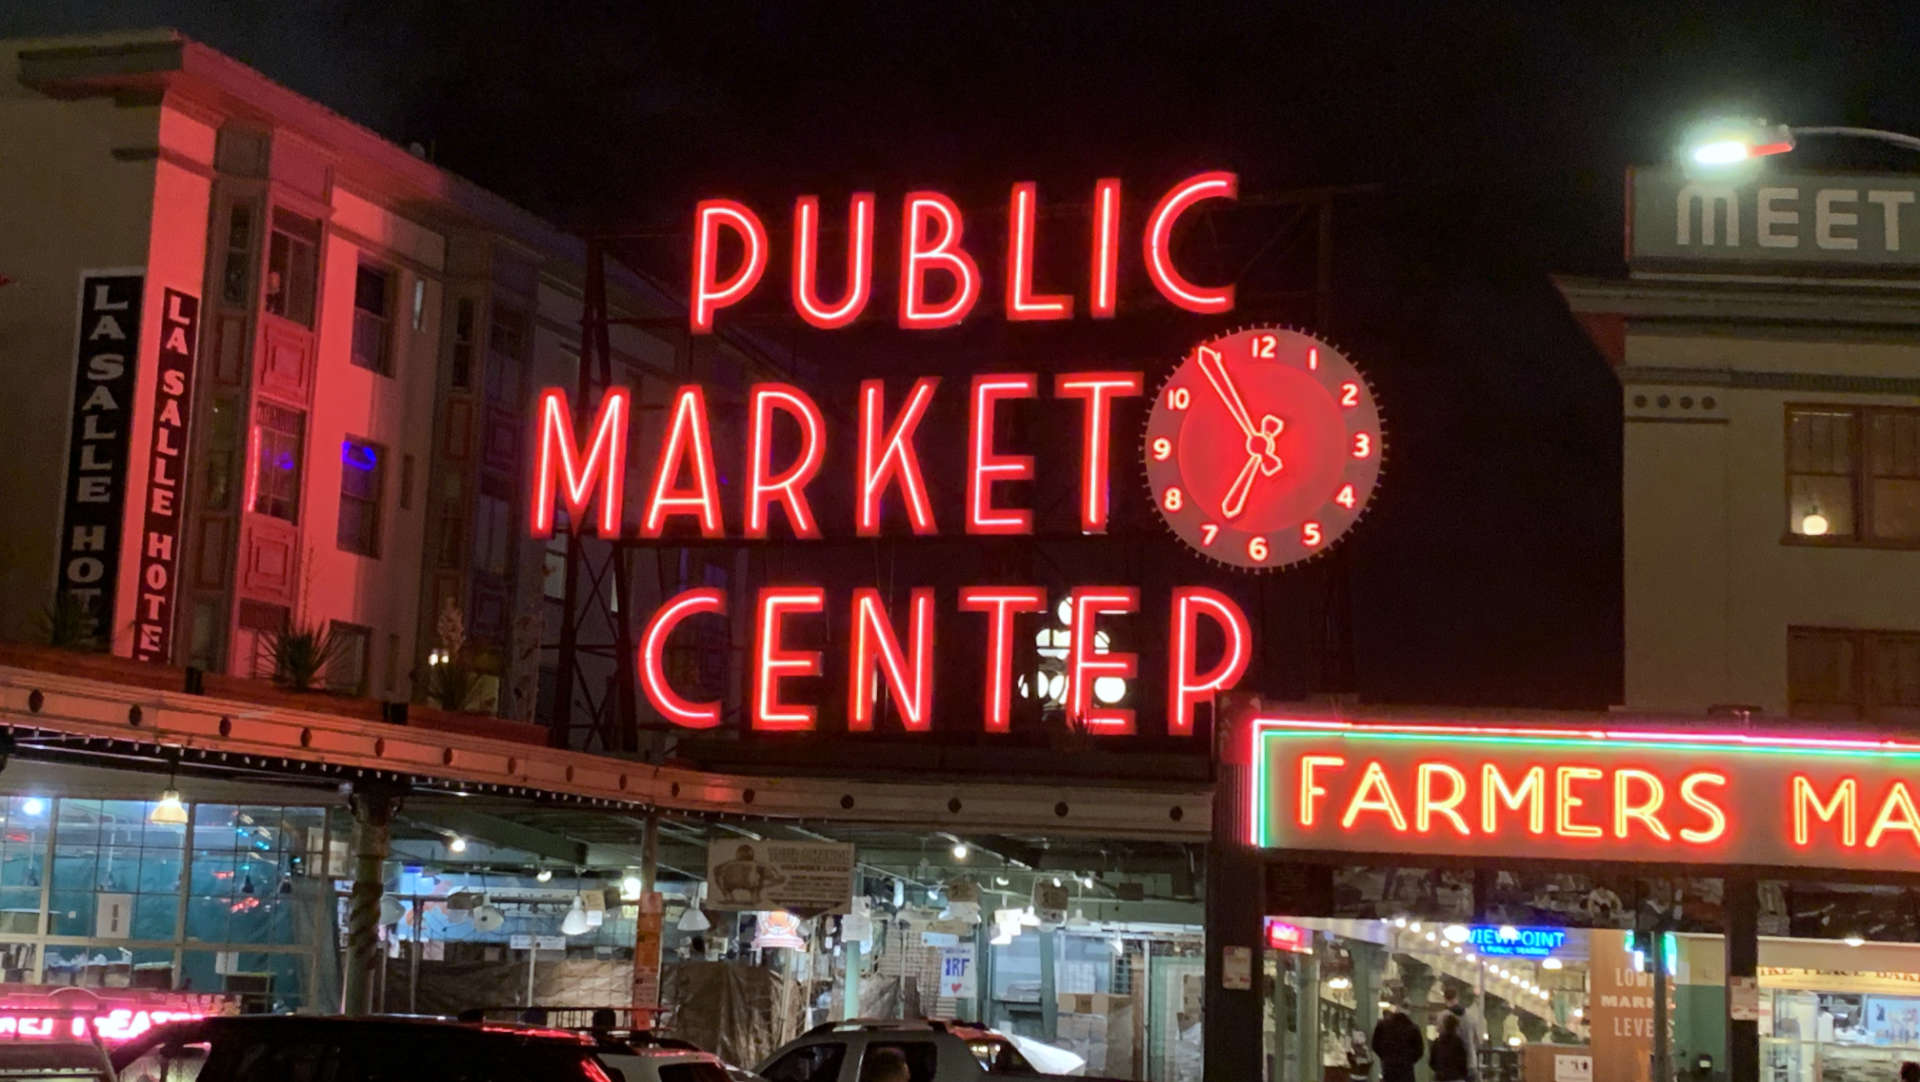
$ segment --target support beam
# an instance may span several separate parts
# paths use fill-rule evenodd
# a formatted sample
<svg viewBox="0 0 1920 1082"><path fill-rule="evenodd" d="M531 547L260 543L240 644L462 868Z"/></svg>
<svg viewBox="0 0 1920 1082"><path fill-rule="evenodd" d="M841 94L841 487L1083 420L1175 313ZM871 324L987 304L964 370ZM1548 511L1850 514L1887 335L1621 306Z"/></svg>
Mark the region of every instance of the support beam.
<svg viewBox="0 0 1920 1082"><path fill-rule="evenodd" d="M1040 989L1042 1024L1042 1039L1048 1042L1056 1041L1058 1037L1058 1001L1055 952L1058 940L1057 933L1049 928L1038 931L1038 946L1040 957Z"/></svg>
<svg viewBox="0 0 1920 1082"><path fill-rule="evenodd" d="M349 1015L373 1013L374 1007L374 975L382 959L378 938L379 915L384 886L384 863L389 853L391 821L404 791L394 786L371 784L356 786L348 801L355 820L354 880L351 890L348 920L348 944L343 981L342 1012Z"/></svg>
<svg viewBox="0 0 1920 1082"><path fill-rule="evenodd" d="M494 847L520 850L557 863L578 867L587 864L588 846L584 843L504 817L460 808L454 805L444 804L427 807L415 803L407 820L452 831L468 839L482 841Z"/></svg>
<svg viewBox="0 0 1920 1082"><path fill-rule="evenodd" d="M1726 1002L1730 1008L1736 1002L1735 983L1751 987L1757 983L1759 898L1758 884L1752 874L1734 874L1726 877L1723 886L1723 909L1725 916L1726 981ZM1723 1060L1723 1077L1730 1079L1760 1078L1760 1045L1758 1020L1733 1020L1730 1010L1726 1033L1727 1046Z"/></svg>

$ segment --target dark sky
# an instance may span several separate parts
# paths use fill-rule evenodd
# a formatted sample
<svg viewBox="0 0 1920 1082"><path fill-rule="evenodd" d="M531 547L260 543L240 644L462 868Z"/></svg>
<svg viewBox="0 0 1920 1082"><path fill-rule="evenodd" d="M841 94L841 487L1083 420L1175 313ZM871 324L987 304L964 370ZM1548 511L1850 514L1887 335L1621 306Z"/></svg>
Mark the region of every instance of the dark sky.
<svg viewBox="0 0 1920 1082"><path fill-rule="evenodd" d="M771 209L814 191L830 209L855 185L896 193L911 183L1000 200L1013 179L1076 194L1096 176L1119 175L1148 187L1205 167L1237 169L1244 194L1323 184L1379 184L1340 203L1333 334L1367 364L1394 426L1386 489L1350 544L1359 689L1370 698L1404 702L1601 707L1620 696L1618 386L1563 311L1547 273L1619 273L1624 168L1665 158L1691 119L1733 107L1793 122L1919 129L1920 3L1648 3L1079 3L1075 4L529 3L524 0L344 0L338 3L221 4L104 0L78 15L49 0L15 0L0 10L0 33L172 25L393 138L427 144L438 162L572 227L682 227L694 195L725 191ZM1852 163L1911 169L1913 162L1849 152Z"/></svg>

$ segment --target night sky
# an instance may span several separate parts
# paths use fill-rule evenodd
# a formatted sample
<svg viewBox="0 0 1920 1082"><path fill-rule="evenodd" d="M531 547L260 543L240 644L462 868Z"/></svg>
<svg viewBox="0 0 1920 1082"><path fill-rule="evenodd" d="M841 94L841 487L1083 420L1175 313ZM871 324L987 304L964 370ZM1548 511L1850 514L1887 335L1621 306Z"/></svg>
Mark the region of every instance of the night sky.
<svg viewBox="0 0 1920 1082"><path fill-rule="evenodd" d="M1073 199L1099 176L1124 176L1142 195L1203 167L1236 169L1244 196L1318 185L1370 185L1339 200L1332 336L1366 365L1390 417L1391 456L1379 505L1349 542L1358 689L1372 701L1602 708L1620 697L1619 413L1617 383L1563 310L1549 273L1621 274L1623 170L1667 158L1688 122L1728 108L1794 122L1920 130L1912 62L1920 53L1920 4L1652 3L1014 4L543 4L514 0L392 0L224 5L105 0L79 16L48 0L16 0L0 9L0 34L172 25L398 141L425 144L435 161L576 230L681 231L698 194L735 194L780 219L796 193L818 192L831 217L853 187L879 189L883 224L908 185L938 186L967 205L1000 203L1015 179ZM1911 169L1915 162L1849 150L1844 164ZM651 269L678 283L685 240ZM1824 163L1812 149L1796 154L1796 167ZM991 294L974 319L999 319Z"/></svg>

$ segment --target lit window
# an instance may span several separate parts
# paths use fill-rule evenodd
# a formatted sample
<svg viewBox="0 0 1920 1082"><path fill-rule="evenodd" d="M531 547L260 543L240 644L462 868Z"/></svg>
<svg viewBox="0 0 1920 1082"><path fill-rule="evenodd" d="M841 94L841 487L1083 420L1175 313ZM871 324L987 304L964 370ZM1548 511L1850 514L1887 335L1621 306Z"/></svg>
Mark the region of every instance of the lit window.
<svg viewBox="0 0 1920 1082"><path fill-rule="evenodd" d="M297 522L303 452L304 416L300 411L260 401L255 406L255 422L250 433L251 459L247 503L249 511Z"/></svg>
<svg viewBox="0 0 1920 1082"><path fill-rule="evenodd" d="M1906 545L1920 539L1920 409L1790 407L1787 414L1787 525L1790 536L1812 542Z"/></svg>
<svg viewBox="0 0 1920 1082"><path fill-rule="evenodd" d="M378 556L380 547L381 503L386 452L377 445L349 437L342 441L340 502L337 529L337 543L342 550L368 556Z"/></svg>

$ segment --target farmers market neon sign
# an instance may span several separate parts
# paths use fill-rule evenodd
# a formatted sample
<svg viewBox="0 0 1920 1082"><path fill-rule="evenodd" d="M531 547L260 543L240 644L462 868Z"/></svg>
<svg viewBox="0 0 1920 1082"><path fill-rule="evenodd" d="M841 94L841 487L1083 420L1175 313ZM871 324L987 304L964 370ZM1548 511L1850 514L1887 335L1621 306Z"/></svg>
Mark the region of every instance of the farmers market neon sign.
<svg viewBox="0 0 1920 1082"><path fill-rule="evenodd" d="M1250 725L1253 778L1248 820L1249 840L1258 847L1486 857L1818 866L1909 871L1920 865L1920 811L1912 785L1920 744L1738 733L1552 729L1547 727L1374 723L1261 717Z"/></svg>

